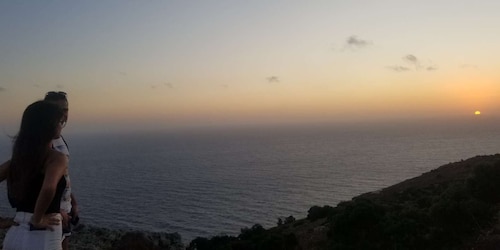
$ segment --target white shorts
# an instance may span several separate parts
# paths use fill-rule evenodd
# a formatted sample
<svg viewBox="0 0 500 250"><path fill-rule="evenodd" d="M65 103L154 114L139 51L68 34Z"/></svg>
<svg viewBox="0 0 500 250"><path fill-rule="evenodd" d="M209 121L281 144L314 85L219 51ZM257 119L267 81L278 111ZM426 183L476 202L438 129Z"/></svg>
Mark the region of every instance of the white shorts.
<svg viewBox="0 0 500 250"><path fill-rule="evenodd" d="M4 239L3 246L3 250L62 250L62 229L61 225L53 226L54 231L46 230L38 230L30 231L30 227L29 223L33 214L31 213L17 212L14 221L18 223L18 226L11 226ZM62 219L61 214L54 214L54 216L58 216Z"/></svg>

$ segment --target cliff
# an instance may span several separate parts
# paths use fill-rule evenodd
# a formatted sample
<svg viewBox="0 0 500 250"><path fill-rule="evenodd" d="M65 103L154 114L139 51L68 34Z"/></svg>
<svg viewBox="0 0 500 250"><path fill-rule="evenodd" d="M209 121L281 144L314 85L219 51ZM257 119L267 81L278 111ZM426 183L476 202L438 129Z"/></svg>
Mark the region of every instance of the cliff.
<svg viewBox="0 0 500 250"><path fill-rule="evenodd" d="M347 249L500 249L500 223L499 219L500 203L500 154L488 156L479 156L445 165L416 177L378 191L364 194L340 203L336 207L324 206L315 206L309 209L307 218L299 220L290 220L286 223L267 230L258 225L243 229L238 237L217 236L210 239L198 238L192 241L188 249L206 250L211 249L277 249L300 250Z"/></svg>

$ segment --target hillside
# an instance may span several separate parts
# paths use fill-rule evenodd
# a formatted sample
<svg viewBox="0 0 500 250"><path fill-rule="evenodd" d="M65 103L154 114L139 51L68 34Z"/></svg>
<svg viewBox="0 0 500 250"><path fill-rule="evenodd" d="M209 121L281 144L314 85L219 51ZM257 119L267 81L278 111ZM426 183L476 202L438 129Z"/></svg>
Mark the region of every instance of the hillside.
<svg viewBox="0 0 500 250"><path fill-rule="evenodd" d="M341 202L336 207L324 206L314 206L308 212L308 217L266 230L259 225L244 229L238 237L217 236L210 239L198 238L191 242L190 249L297 249L310 250L333 249L500 249L500 223L498 219L500 196L500 154L488 156L479 156L445 165L416 177L378 191L368 193L355 197L350 201Z"/></svg>
<svg viewBox="0 0 500 250"><path fill-rule="evenodd" d="M309 209L307 218L296 220L292 217L284 218L276 227L265 229L257 224L250 228L244 228L238 236L217 236L210 238L197 238L186 247L193 250L240 249L250 250L281 249L293 250L352 249L500 249L500 222L498 217L500 209L500 154L486 156L479 156L445 165L416 177L378 191L363 194L350 200L339 203L336 207L326 206L315 206ZM182 249L181 237L176 234L141 232L129 232L81 226L72 239L72 249L127 249L131 241L136 244L133 249ZM1 228L8 228L9 219L1 219L0 224ZM0 231L2 240L5 229Z"/></svg>

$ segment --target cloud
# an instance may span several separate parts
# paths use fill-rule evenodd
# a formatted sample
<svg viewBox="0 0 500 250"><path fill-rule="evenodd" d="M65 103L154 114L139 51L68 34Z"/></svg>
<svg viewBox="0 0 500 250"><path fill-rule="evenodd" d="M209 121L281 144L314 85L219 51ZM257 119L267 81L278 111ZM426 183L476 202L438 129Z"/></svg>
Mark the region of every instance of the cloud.
<svg viewBox="0 0 500 250"><path fill-rule="evenodd" d="M371 41L367 41L367 40L360 39L356 36L353 35L353 36L348 37L346 42L346 46L352 48L362 48L371 45L372 43Z"/></svg>
<svg viewBox="0 0 500 250"><path fill-rule="evenodd" d="M6 91L6 89L0 86L0 92Z"/></svg>
<svg viewBox="0 0 500 250"><path fill-rule="evenodd" d="M390 66L385 67L394 71L397 72L411 71L413 67L416 71L424 70L427 71L434 71L439 69L436 65L432 65L432 60L429 64L425 65L416 56L412 54L408 54L404 56L403 55L402 60L408 65L412 67L402 66L403 65Z"/></svg>
<svg viewBox="0 0 500 250"><path fill-rule="evenodd" d="M276 76L271 76L266 78L269 83L276 83L280 82L279 78Z"/></svg>
<svg viewBox="0 0 500 250"><path fill-rule="evenodd" d="M405 56L404 55L403 59L408 62L412 64L418 64L419 62L416 56L412 55L413 54L409 54Z"/></svg>
<svg viewBox="0 0 500 250"><path fill-rule="evenodd" d="M416 70L419 70L421 67L420 62L415 55L409 54L405 56L404 55L403 59L405 62L415 67Z"/></svg>
<svg viewBox="0 0 500 250"><path fill-rule="evenodd" d="M387 66L387 68L392 70L396 72L402 72L411 70L410 68L398 65L394 66Z"/></svg>
<svg viewBox="0 0 500 250"><path fill-rule="evenodd" d="M151 84L149 87L152 89L156 89L165 88L172 89L174 88L173 84L172 84L168 82L162 82L164 83L155 84Z"/></svg>

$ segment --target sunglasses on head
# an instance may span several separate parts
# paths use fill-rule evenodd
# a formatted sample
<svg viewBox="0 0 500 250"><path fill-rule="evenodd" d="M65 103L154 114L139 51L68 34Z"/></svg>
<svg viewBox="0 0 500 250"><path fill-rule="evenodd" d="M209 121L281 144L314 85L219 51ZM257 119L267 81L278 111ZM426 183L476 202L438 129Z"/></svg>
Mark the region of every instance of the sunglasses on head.
<svg viewBox="0 0 500 250"><path fill-rule="evenodd" d="M51 92L47 92L46 96L62 96L66 97L67 93L66 92L58 91L49 91Z"/></svg>

